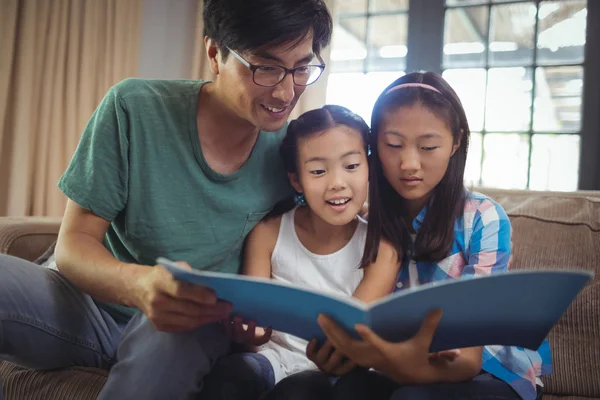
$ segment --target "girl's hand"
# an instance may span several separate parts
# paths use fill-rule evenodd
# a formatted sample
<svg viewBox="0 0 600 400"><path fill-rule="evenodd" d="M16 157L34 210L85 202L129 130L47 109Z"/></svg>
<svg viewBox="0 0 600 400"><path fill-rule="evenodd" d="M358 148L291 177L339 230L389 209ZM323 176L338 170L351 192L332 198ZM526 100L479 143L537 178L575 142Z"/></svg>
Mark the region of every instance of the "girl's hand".
<svg viewBox="0 0 600 400"><path fill-rule="evenodd" d="M222 322L227 335L234 343L251 346L260 346L267 343L270 339L272 334L272 327L267 327L266 329L258 328L257 329L255 321L249 321L247 325L243 323L242 317L236 316L229 320L223 320Z"/></svg>
<svg viewBox="0 0 600 400"><path fill-rule="evenodd" d="M358 365L369 368L374 368L386 374L401 384L423 384L436 382L441 380L434 362L431 362L429 350L434 334L442 315L441 309L428 314L416 335L410 339L403 342L393 343L384 340L367 327L359 324L355 328L363 340L356 340L351 337L332 320L324 315L319 316L318 322L331 342L336 349Z"/></svg>
<svg viewBox="0 0 600 400"><path fill-rule="evenodd" d="M326 341L324 345L317 349L317 342L315 338L307 344L306 354L309 360L316 364L322 371L338 376L341 376L349 372L356 367L356 363L345 358L342 353L335 349L329 340Z"/></svg>

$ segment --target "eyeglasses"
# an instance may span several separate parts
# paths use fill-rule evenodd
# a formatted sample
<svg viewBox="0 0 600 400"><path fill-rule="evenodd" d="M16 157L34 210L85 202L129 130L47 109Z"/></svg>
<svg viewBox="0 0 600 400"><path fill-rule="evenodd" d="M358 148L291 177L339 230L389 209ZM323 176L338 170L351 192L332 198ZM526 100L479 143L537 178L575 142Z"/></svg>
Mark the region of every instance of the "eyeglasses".
<svg viewBox="0 0 600 400"><path fill-rule="evenodd" d="M284 80L288 73L292 74L294 84L300 86L307 86L316 82L325 68L325 64L321 57L317 54L316 56L321 64L315 65L305 65L289 69L282 66L274 65L254 65L249 63L231 48L227 47L231 54L253 72L253 82L259 86L268 87L275 86Z"/></svg>

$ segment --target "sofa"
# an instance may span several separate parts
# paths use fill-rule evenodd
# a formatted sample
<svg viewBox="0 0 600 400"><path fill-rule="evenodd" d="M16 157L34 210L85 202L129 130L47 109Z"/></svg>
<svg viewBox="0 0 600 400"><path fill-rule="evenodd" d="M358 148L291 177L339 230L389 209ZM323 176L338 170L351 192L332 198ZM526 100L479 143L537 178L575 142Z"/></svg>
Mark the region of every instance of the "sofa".
<svg viewBox="0 0 600 400"><path fill-rule="evenodd" d="M594 271L596 276L582 291L549 334L549 339L553 355L553 374L543 377L545 400L569 399L573 400L600 399L600 192L585 192L563 193L478 189L499 202L507 212L513 224L513 257L511 263L513 269L578 269ZM90 368L75 367L57 371L35 371L22 368L4 361L0 361L0 380L4 386L5 400L70 400L95 399L107 376L107 371ZM35 261L55 240L61 219L32 217L20 218L0 217L0 252Z"/></svg>

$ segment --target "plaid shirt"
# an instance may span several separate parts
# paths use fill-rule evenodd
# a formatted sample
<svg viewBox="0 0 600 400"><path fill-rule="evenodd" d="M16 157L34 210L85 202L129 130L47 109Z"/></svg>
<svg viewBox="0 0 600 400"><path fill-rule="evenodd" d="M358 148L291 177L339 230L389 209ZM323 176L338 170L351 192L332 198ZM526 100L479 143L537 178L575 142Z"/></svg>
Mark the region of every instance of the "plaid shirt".
<svg viewBox="0 0 600 400"><path fill-rule="evenodd" d="M468 192L463 215L456 220L454 229L455 237L450 256L437 263L410 260L406 256L399 274L399 281L397 286L403 290L411 286L443 280L475 277L508 271L511 243L511 225L508 217L503 208L488 197L478 193ZM549 342L545 340L536 352L519 347L489 346L484 347L482 365L483 370L506 382L525 400L536 398L536 381L539 376L551 373L551 356ZM423 209L413 222L413 227L418 233L427 209Z"/></svg>

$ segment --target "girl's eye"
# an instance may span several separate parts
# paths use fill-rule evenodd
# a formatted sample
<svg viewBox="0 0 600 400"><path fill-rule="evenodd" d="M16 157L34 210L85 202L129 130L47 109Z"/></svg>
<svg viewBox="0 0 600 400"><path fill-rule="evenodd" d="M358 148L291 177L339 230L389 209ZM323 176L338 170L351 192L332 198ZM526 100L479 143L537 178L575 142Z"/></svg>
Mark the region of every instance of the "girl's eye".
<svg viewBox="0 0 600 400"><path fill-rule="evenodd" d="M346 167L346 169L351 170L353 170L359 167L360 164L356 163L358 164L351 164Z"/></svg>
<svg viewBox="0 0 600 400"><path fill-rule="evenodd" d="M422 147L423 150L428 151L432 151L438 148L440 146L433 146L431 147Z"/></svg>
<svg viewBox="0 0 600 400"><path fill-rule="evenodd" d="M311 169L310 174L317 175L321 175L325 173L325 170L312 170Z"/></svg>
<svg viewBox="0 0 600 400"><path fill-rule="evenodd" d="M398 145L389 143L386 145L391 148L398 149L398 148L402 148L402 145Z"/></svg>

